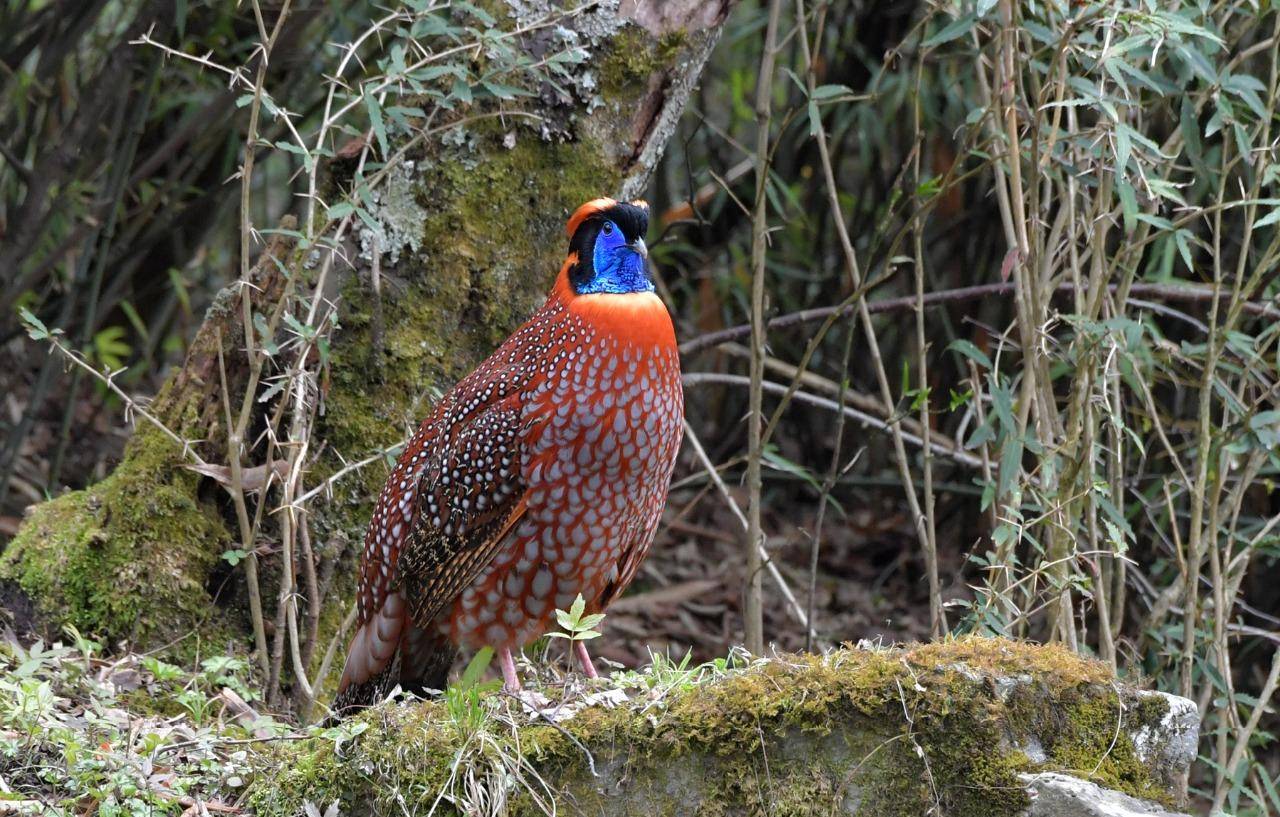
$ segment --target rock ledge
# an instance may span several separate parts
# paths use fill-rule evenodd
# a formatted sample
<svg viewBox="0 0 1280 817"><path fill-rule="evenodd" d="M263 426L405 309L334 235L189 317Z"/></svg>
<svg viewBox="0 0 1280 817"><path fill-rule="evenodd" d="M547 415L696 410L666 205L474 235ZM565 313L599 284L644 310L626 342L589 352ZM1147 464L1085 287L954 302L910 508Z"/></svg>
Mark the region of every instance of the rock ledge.
<svg viewBox="0 0 1280 817"><path fill-rule="evenodd" d="M385 705L364 714L346 728L357 734L339 742L317 738L277 748L261 756L247 801L258 815L292 815L338 802L342 814L563 814L619 815L838 814L890 817L941 813L955 817L1037 815L1161 815L1184 799L1178 786L1195 751L1195 720L1190 702L1121 685L1104 666L1060 649L998 639L968 638L906 648L840 650L825 656L780 655L731 669L715 664L681 671L666 662L641 672L619 673L587 699L581 687L542 690L559 701L544 712L531 712L508 696ZM1124 796L1158 803L1142 811ZM552 713L581 708L552 724ZM1068 794L1098 791L1093 800Z"/></svg>

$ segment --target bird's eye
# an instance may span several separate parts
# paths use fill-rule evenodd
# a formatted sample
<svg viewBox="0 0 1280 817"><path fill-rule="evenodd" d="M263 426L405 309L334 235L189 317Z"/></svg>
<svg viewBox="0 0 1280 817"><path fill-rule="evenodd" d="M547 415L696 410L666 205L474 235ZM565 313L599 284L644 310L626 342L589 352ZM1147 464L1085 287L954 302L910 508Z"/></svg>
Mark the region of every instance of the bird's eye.
<svg viewBox="0 0 1280 817"><path fill-rule="evenodd" d="M603 224L602 231L607 235L612 234L614 230L614 224L608 221Z"/></svg>

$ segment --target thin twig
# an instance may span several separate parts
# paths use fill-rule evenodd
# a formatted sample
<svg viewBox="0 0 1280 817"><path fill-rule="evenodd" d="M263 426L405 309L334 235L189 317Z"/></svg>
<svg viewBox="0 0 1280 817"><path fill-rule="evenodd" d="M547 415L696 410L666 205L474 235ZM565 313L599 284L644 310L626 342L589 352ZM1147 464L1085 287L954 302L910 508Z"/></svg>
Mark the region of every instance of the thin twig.
<svg viewBox="0 0 1280 817"><path fill-rule="evenodd" d="M745 531L749 526L748 521L737 502L733 498L688 421L684 420L685 437L693 448L696 456L721 495ZM780 590L797 620L811 637L810 619L800 605L762 543L759 548L758 558Z"/></svg>
<svg viewBox="0 0 1280 817"><path fill-rule="evenodd" d="M924 293L922 301L925 307L979 300L992 296L1011 295L1016 285L1012 282L999 282ZM1214 295L1212 288L1163 284L1135 283L1127 289L1133 295L1154 300L1199 303L1212 302ZM770 331L821 321L835 315L846 317L854 315L858 307L851 303L840 306L818 307L771 318L766 325ZM680 344L681 355L688 355L732 341L738 341L751 335L751 324L744 324L702 334ZM920 306L920 299L913 295L867 302L868 312L876 314L913 310ZM1270 302L1244 301L1241 309L1250 315L1280 319L1280 306ZM1065 295L1073 292L1073 284L1065 283L1055 287L1054 292ZM1115 293L1119 285L1109 284L1106 291Z"/></svg>
<svg viewBox="0 0 1280 817"><path fill-rule="evenodd" d="M764 317L764 301L768 236L768 214L769 152L775 66L778 51L777 36L782 0L770 0L761 64L758 73L755 99L756 139L756 184L752 218L751 283L751 367L748 418L748 455L746 479L748 494L746 554L747 570L743 592L744 644L749 653L760 655L764 649L760 551L763 541L761 522L763 435L762 392L766 327Z"/></svg>

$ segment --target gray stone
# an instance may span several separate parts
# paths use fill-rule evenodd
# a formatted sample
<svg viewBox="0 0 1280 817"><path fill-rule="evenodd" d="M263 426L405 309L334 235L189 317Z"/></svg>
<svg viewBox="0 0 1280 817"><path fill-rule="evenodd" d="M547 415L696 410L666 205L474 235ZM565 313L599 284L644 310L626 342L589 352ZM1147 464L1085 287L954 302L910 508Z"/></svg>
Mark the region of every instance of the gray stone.
<svg viewBox="0 0 1280 817"><path fill-rule="evenodd" d="M1169 787L1174 788L1179 786L1190 765L1197 757L1200 715L1197 705L1192 701L1182 697L1159 691L1139 691L1138 696L1145 698L1162 698L1168 703L1168 711L1158 724L1141 726L1131 734L1135 751L1140 759L1151 766L1156 775Z"/></svg>
<svg viewBox="0 0 1280 817"><path fill-rule="evenodd" d="M1024 813L1024 817L1188 817L1184 814L1169 811L1159 804L1138 799L1113 790L1103 788L1091 782L1059 773L1046 772L1018 775L1028 786L1031 805Z"/></svg>

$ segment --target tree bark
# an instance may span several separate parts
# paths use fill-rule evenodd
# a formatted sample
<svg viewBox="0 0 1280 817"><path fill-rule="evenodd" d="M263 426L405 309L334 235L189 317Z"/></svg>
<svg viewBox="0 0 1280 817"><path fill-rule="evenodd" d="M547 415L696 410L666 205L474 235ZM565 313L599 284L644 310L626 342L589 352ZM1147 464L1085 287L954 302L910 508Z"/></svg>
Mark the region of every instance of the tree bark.
<svg viewBox="0 0 1280 817"><path fill-rule="evenodd" d="M324 295L339 304L339 327L332 339L309 451L304 490L336 479L306 510L317 574L313 599L302 586L303 606L322 618L325 635L338 628L354 585L351 544L362 538L372 500L388 471L383 459L353 471L347 465L401 442L427 412L432 401L500 342L545 296L565 252L564 223L577 204L602 195L631 198L642 193L717 37L732 0L625 0L600 4L563 20L589 54L577 88L540 91L524 109L539 117L536 127L493 117L462 122L446 140L415 148L391 171L346 243L348 265L338 264L326 280ZM179 445L154 427L139 423L121 464L104 482L36 506L0 561L0 602L18 613L18 626L52 635L67 624L115 644L124 638L140 649L183 644L182 653L246 641L248 622L241 570L220 557L225 551L243 548L234 515L216 477L228 451L221 368L226 367L231 406L238 406L246 378L238 297L247 292L264 312L288 268L305 279L314 259L280 239L259 260L257 286L225 289L211 308L183 366L171 375L152 407L212 467L194 472ZM266 577L262 598L275 599L271 576L282 568L262 535L256 543ZM510 28L547 7L511 1L509 16L496 24ZM266 448L260 436L246 444L244 467L261 466ZM256 404L250 437L261 431L278 397ZM517 45L536 58L545 44L531 35ZM329 168L336 184L352 169L339 158ZM273 490L266 499L268 515L280 502ZM307 644L309 658L323 653Z"/></svg>

